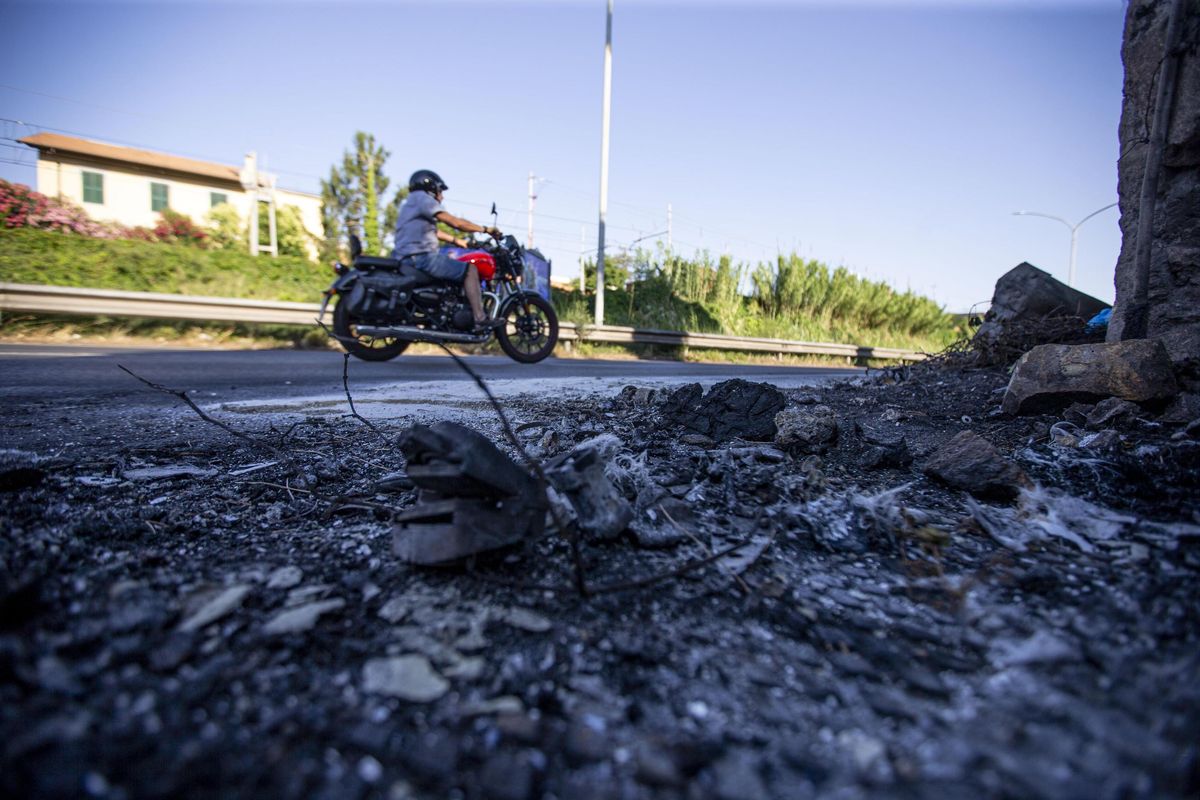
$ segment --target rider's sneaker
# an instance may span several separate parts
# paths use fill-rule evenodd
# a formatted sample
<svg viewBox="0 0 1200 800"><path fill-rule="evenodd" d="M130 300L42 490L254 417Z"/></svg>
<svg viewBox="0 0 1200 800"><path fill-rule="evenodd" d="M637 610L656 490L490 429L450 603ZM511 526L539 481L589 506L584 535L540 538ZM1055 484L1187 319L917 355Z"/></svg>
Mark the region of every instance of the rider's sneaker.
<svg viewBox="0 0 1200 800"><path fill-rule="evenodd" d="M481 321L476 321L474 331L478 335L504 327L505 323L504 319L497 318L495 319L489 319Z"/></svg>

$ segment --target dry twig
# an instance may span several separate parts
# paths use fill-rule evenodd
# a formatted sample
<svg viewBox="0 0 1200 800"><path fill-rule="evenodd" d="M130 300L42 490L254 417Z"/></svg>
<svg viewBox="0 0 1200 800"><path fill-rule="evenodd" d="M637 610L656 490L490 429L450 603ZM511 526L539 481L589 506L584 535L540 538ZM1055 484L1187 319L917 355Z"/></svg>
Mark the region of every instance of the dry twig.
<svg viewBox="0 0 1200 800"><path fill-rule="evenodd" d="M268 449L275 454L286 458L288 454L274 445L241 432L220 421L213 418L204 412L185 392L172 389L152 382L138 375L122 365L118 364L119 368L145 385L158 391L177 397L186 403L201 419L222 429L234 436L244 440L254 445Z"/></svg>

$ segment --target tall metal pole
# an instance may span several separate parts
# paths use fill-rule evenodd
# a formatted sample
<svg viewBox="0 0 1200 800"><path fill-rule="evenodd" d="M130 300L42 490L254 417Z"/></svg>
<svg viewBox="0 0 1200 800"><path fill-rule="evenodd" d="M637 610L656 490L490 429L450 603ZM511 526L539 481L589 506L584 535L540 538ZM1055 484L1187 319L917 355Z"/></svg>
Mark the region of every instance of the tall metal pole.
<svg viewBox="0 0 1200 800"><path fill-rule="evenodd" d="M535 174L531 171L528 178L528 209L527 232L527 249L533 249L533 219L536 196L534 189Z"/></svg>
<svg viewBox="0 0 1200 800"><path fill-rule="evenodd" d="M672 250L672 207L670 203L668 203L667 210L667 247L668 255Z"/></svg>
<svg viewBox="0 0 1200 800"><path fill-rule="evenodd" d="M581 225L581 240L579 260L579 286L581 297L586 290L585 271L585 242L586 230L585 226Z"/></svg>
<svg viewBox="0 0 1200 800"><path fill-rule="evenodd" d="M612 37L613 0L607 0L606 41L604 55L604 71L603 94L600 196L596 274L595 322L596 326L603 325L604 313L604 296L605 232L608 196L608 180L611 102Z"/></svg>

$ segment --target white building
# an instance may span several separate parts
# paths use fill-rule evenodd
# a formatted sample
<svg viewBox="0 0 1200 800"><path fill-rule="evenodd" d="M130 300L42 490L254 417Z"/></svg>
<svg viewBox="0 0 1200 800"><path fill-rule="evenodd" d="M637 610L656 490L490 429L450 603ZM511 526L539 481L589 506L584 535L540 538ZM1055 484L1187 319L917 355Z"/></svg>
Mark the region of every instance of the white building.
<svg viewBox="0 0 1200 800"><path fill-rule="evenodd" d="M41 133L18 140L38 150L37 192L75 202L96 220L117 222L124 225L153 227L164 207L187 215L201 225L210 208L225 202L234 206L245 221L249 219L255 183L263 200L273 191L277 208L295 206L307 231L314 237L322 237L320 196L274 187L275 177L256 170L251 156L241 168L52 133ZM264 230L261 237L265 241L268 235ZM315 243L309 246L315 256Z"/></svg>

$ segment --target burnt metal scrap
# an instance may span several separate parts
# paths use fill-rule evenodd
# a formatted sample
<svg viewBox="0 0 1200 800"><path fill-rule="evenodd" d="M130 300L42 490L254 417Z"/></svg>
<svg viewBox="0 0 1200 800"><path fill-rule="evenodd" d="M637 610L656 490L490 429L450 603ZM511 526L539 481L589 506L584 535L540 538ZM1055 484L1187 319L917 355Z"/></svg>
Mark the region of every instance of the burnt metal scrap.
<svg viewBox="0 0 1200 800"><path fill-rule="evenodd" d="M428 565L443 563L503 547L540 534L544 525L547 501L538 481L478 432L454 422L441 422L432 426L416 425L404 433L400 445L408 461L408 476L421 491L419 505L396 516L393 532L393 553L405 562Z"/></svg>

